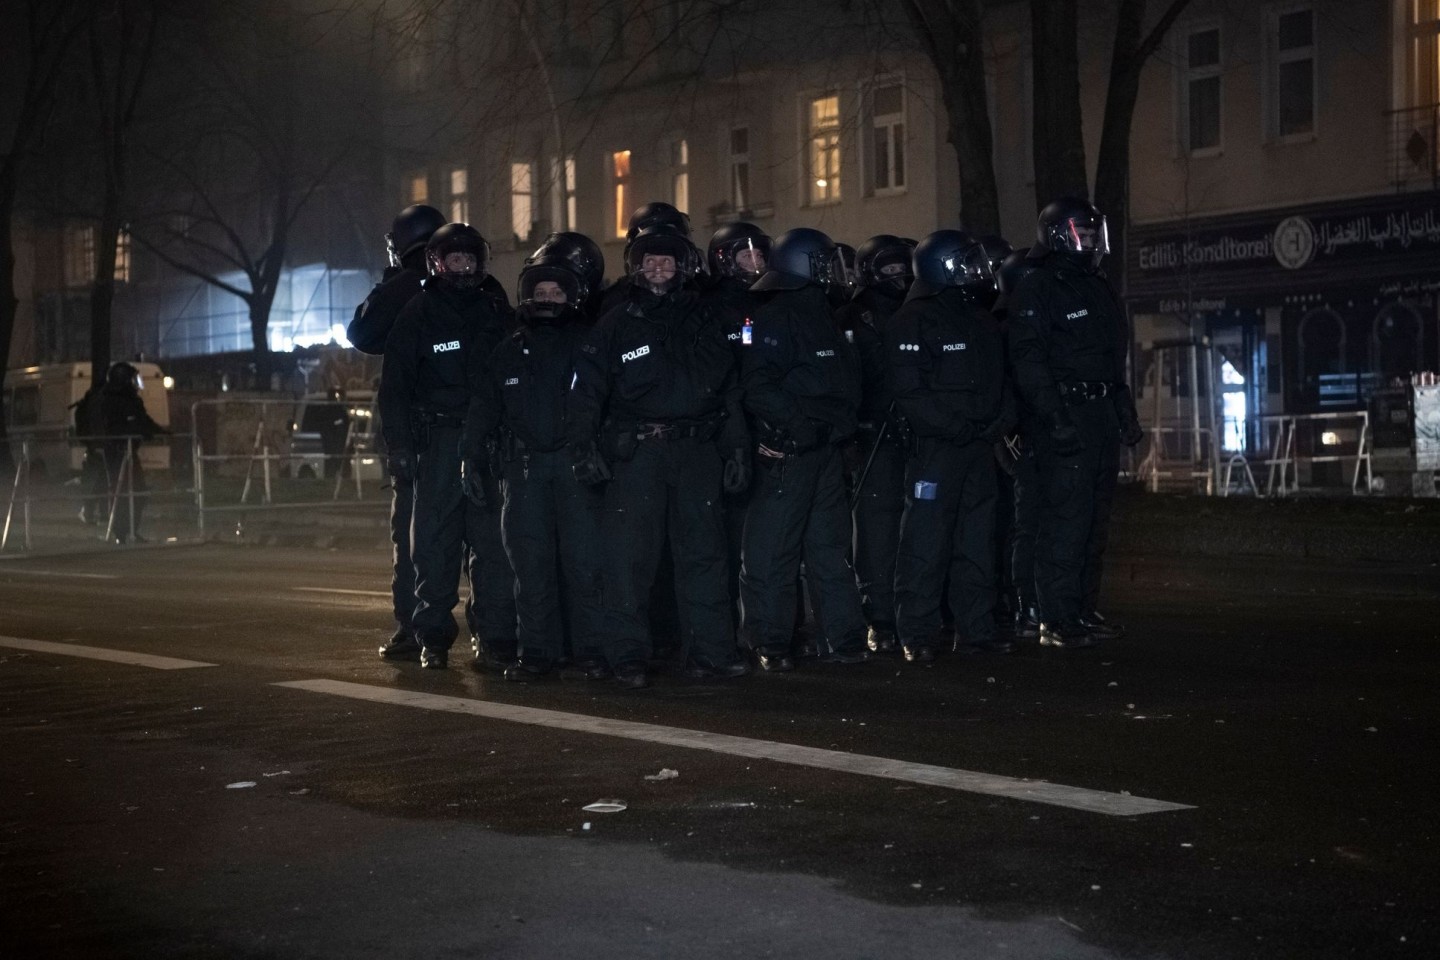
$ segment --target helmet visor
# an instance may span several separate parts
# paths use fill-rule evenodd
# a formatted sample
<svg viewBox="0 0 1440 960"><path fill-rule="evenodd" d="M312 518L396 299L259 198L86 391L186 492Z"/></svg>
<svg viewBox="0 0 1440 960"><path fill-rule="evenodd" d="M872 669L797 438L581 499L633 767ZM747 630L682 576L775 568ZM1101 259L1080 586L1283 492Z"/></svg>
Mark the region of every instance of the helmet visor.
<svg viewBox="0 0 1440 960"><path fill-rule="evenodd" d="M1107 222L1105 216L1073 216L1060 221L1057 240L1061 249L1076 254L1089 254L1097 261L1110 253Z"/></svg>
<svg viewBox="0 0 1440 960"><path fill-rule="evenodd" d="M693 272L695 259L688 241L677 234L667 232L639 236L630 245L626 255L627 270L634 283L657 294L664 294L679 288Z"/></svg>
<svg viewBox="0 0 1440 960"><path fill-rule="evenodd" d="M718 252L718 259L723 275L751 282L755 281L766 272L770 259L771 241L765 237L746 237L728 244Z"/></svg>
<svg viewBox="0 0 1440 960"><path fill-rule="evenodd" d="M883 249L875 255L870 264L868 282L903 293L914 278L910 250L898 246Z"/></svg>
<svg viewBox="0 0 1440 960"><path fill-rule="evenodd" d="M983 247L978 243L946 255L941 260L941 267L948 285L961 287L994 286L994 275Z"/></svg>

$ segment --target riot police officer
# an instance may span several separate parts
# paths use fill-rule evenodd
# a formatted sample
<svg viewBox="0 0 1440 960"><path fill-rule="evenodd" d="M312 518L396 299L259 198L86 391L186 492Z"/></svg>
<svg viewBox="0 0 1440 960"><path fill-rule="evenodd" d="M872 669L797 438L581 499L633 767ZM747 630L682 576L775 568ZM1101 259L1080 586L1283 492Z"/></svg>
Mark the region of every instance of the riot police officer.
<svg viewBox="0 0 1440 960"><path fill-rule="evenodd" d="M725 519L729 562L728 575L732 607L738 619L739 579L744 524L749 495L749 482L753 467L748 429L742 438L737 427L747 421L738 385L738 372L748 340L753 334L753 318L760 298L748 288L766 272L772 239L755 225L747 222L736 222L721 227L712 235L707 248L710 282L702 292L705 306L720 325L735 357L737 384L728 404L728 414L737 424L735 435L744 441L743 447L727 452L728 459L742 475L731 482L730 487L739 489L725 497Z"/></svg>
<svg viewBox="0 0 1440 960"><path fill-rule="evenodd" d="M828 299L832 286L845 281L836 245L819 230L800 228L783 234L773 245L768 271L751 289L768 295L753 320L752 343L747 346L742 371L745 407L755 422L757 476L745 528L740 586L746 640L767 672L794 669L791 647L796 584L802 558L814 602L820 635L816 645L824 660L854 664L866 660L866 627L852 570L847 559L851 528L839 446L854 435L860 395L859 365L853 349L834 323Z"/></svg>
<svg viewBox="0 0 1440 960"><path fill-rule="evenodd" d="M1001 504L1001 516L1009 509L1009 538L1002 551L1002 564L1008 565L1009 571L1012 635L1017 640L1038 640L1041 622L1035 588L1034 550L1039 520L1039 501L1042 494L1039 486L1034 447L1022 438L1034 436L1036 428L1032 414L1022 401L1017 406L1017 431L1005 440L1004 455L1011 489L1009 502ZM1006 333L1009 304L1021 279L1033 269L1033 261L1028 260L1029 247L1013 251L1002 262L995 278L999 295L993 312ZM1003 475L1001 499L1005 496Z"/></svg>
<svg viewBox="0 0 1440 960"><path fill-rule="evenodd" d="M382 277L356 311L347 329L347 338L356 349L371 355L383 355L387 338L401 309L421 291L421 283L426 275L425 247L432 234L445 223L443 215L433 207L421 204L407 207L396 216L385 238L389 263ZM413 659L419 656L419 646L410 633L410 622L413 614L415 578L410 556L410 531L414 489L408 481L392 477L390 524L392 547L392 607L396 624L395 634L378 651L383 658Z"/></svg>
<svg viewBox="0 0 1440 960"><path fill-rule="evenodd" d="M948 575L958 637L972 649L1004 651L1008 645L997 637L993 612L995 593L993 539L996 487L992 444L1006 432L1004 392L1004 348L998 324L982 303L992 279L983 246L963 232L943 229L923 239L912 256L916 278L904 305L892 320L885 339L896 403L913 436L905 477L906 493L895 585L898 632L906 661L925 663L934 661L933 637L940 618L941 595Z"/></svg>
<svg viewBox="0 0 1440 960"><path fill-rule="evenodd" d="M560 252L550 241L525 263L519 277L518 329L499 344L487 359L476 349L470 358L476 386L462 442L464 488L468 497L481 505L486 501L487 445L495 442L504 479L501 524L504 546L516 576L515 598L518 617L519 660L505 669L505 679L524 683L553 675L564 654L563 626L568 622L576 663L588 678L608 677L601 645L604 612L601 604L600 497L597 490L575 483L568 443L567 416L577 350L588 329L582 313L595 267ZM563 596L556 586L557 568L564 582Z"/></svg>
<svg viewBox="0 0 1440 960"><path fill-rule="evenodd" d="M743 478L741 466L723 460L720 451L743 445L743 426L726 417L726 400L734 380L734 357L721 329L701 307L699 295L684 286L701 256L685 235L662 224L641 231L629 245L625 264L631 279L625 300L603 315L580 348L569 422L575 478L590 485L607 482L601 532L610 551L603 579L607 658L620 685L636 689L648 685L645 662L650 650L649 597L667 534L672 542L685 675L698 679L742 676L749 670L735 646L725 582L726 553L721 507L722 484Z"/></svg>
<svg viewBox="0 0 1440 960"><path fill-rule="evenodd" d="M586 291L582 302L570 306L579 308L583 320L592 323L601 315L604 292L604 256L598 244L584 234L566 231L550 234L526 261L526 266L543 261L559 260L564 261L581 276Z"/></svg>
<svg viewBox="0 0 1440 960"><path fill-rule="evenodd" d="M466 613L478 653L499 662L513 661L516 647L513 577L499 537L499 495L489 477L480 487L483 497L467 497L462 489L459 444L473 389L469 356L473 350L489 355L511 327L511 313L504 299L493 296L484 285L489 249L480 233L466 223L450 223L435 231L425 249L429 274L421 293L402 309L386 344L379 399L391 476L414 483L414 513L411 532L411 552L416 574L415 605L411 623L422 667L443 669L458 629L453 614L462 559L466 561L472 591Z"/></svg>
<svg viewBox="0 0 1440 960"><path fill-rule="evenodd" d="M1036 587L1042 619L1041 643L1055 647L1082 647L1118 633L1096 610L1110 513L1117 478L1119 442L1136 443L1143 436L1124 377L1129 334L1125 316L1099 265L1109 249L1105 217L1088 201L1065 197L1048 205L1039 215L1036 244L1028 255L1036 268L1021 280L1010 308L1007 337L1016 384L1035 421L1028 441L1035 446L1041 497L1035 560Z"/></svg>
<svg viewBox="0 0 1440 960"><path fill-rule="evenodd" d="M105 381L94 400L95 433L102 438L100 446L108 482L109 499L118 509L111 512L116 524L107 533L116 543L145 542L138 532L148 497L148 487L140 460L139 444L169 432L149 415L139 391L143 385L138 368L127 362L115 362L107 369ZM116 501L123 496L124 503Z"/></svg>
<svg viewBox="0 0 1440 960"><path fill-rule="evenodd" d="M914 278L911 261L912 243L884 233L865 240L856 251L856 294L835 313L838 327L855 346L861 364L862 392L854 455L858 468L858 487L853 491L854 517L853 554L855 571L865 617L869 625L867 643L871 652L888 653L895 651L894 577L904 499L904 472L905 450L899 419L894 417L883 332L903 301Z"/></svg>
<svg viewBox="0 0 1440 960"><path fill-rule="evenodd" d="M626 245L622 256L628 270L630 247L641 233L657 228L675 233L687 239L691 238L691 227L688 215L669 203L661 201L653 201L645 204L635 210L628 223L626 235ZM602 316L618 306L627 303L634 278L629 272L619 278L604 291L599 312ZM698 259L686 266L688 274L682 278L682 283L690 283L702 269L702 261Z"/></svg>

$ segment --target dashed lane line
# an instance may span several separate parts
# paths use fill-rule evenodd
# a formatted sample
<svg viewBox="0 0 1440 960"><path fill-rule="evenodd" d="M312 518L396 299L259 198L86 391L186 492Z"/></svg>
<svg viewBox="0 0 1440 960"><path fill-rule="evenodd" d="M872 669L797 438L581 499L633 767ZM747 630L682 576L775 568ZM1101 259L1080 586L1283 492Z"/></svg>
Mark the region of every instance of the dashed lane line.
<svg viewBox="0 0 1440 960"><path fill-rule="evenodd" d="M293 587L293 591L310 593L331 594L349 596L375 597L389 599L393 597L391 591L381 591L335 588L317 587Z"/></svg>
<svg viewBox="0 0 1440 960"><path fill-rule="evenodd" d="M1124 816L1195 809L1190 805L1130 795L879 757L653 724L611 719L523 706L324 679L280 682L276 686L373 702L461 714L537 726L607 736L867 776L1052 805L1112 816Z"/></svg>
<svg viewBox="0 0 1440 960"><path fill-rule="evenodd" d="M0 567L0 573L33 576L104 580L114 580L121 579L119 575L113 574L28 569L12 567Z"/></svg>
<svg viewBox="0 0 1440 960"><path fill-rule="evenodd" d="M70 643L61 643L4 636L0 636L0 647L47 654L53 654L112 662L161 670L177 670L217 666L215 664L135 652L102 648Z"/></svg>

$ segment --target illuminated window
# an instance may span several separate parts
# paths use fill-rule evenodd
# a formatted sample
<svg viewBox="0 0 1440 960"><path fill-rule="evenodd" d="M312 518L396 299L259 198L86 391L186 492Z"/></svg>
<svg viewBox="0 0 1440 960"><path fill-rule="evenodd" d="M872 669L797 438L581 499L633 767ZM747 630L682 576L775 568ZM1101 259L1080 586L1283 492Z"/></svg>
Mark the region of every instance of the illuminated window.
<svg viewBox="0 0 1440 960"><path fill-rule="evenodd" d="M871 99L871 122L873 133L873 191L878 194L898 192L904 190L906 179L904 88L897 83L874 88Z"/></svg>
<svg viewBox="0 0 1440 960"><path fill-rule="evenodd" d="M114 271L114 280L118 283L128 283L131 279L131 238L128 231L121 230L117 237Z"/></svg>
<svg viewBox="0 0 1440 960"><path fill-rule="evenodd" d="M1408 107L1430 106L1440 103L1440 0L1408 0L1409 20Z"/></svg>
<svg viewBox="0 0 1440 960"><path fill-rule="evenodd" d="M411 175L408 179L408 200L410 204L422 204L428 202L428 177L423 171Z"/></svg>
<svg viewBox="0 0 1440 960"><path fill-rule="evenodd" d="M1314 132L1316 112L1316 55L1313 12L1309 9L1297 9L1278 14L1270 21L1269 53L1270 89L1269 136L1282 138L1307 135Z"/></svg>
<svg viewBox="0 0 1440 960"><path fill-rule="evenodd" d="M751 203L749 134L748 127L736 127L730 131L730 203L735 212L749 211Z"/></svg>
<svg viewBox="0 0 1440 960"><path fill-rule="evenodd" d="M1186 149L1191 153L1214 152L1221 148L1222 63L1221 52L1221 33L1218 27L1192 30L1185 38L1182 49L1185 74L1181 93L1182 129Z"/></svg>
<svg viewBox="0 0 1440 960"><path fill-rule="evenodd" d="M91 226L73 226L66 230L64 256L64 278L67 286L78 287L89 285L94 282L96 269L95 244L95 228Z"/></svg>
<svg viewBox="0 0 1440 960"><path fill-rule="evenodd" d="M839 201L841 193L839 94L832 94L808 101L808 139L806 179L809 204L825 204Z"/></svg>
<svg viewBox="0 0 1440 960"><path fill-rule="evenodd" d="M673 205L681 212L689 212L688 140L680 139L673 142L671 146L672 184Z"/></svg>
<svg viewBox="0 0 1440 960"><path fill-rule="evenodd" d="M512 163L510 168L511 222L513 235L517 241L528 241L533 231L534 215L534 174L533 163Z"/></svg>
<svg viewBox="0 0 1440 960"><path fill-rule="evenodd" d="M468 187L468 171L463 168L456 168L451 171L449 180L450 192L450 222L469 222Z"/></svg>
<svg viewBox="0 0 1440 960"><path fill-rule="evenodd" d="M630 211L628 192L631 174L631 151L625 150L612 153L612 174L614 186L615 237L622 238L627 234Z"/></svg>

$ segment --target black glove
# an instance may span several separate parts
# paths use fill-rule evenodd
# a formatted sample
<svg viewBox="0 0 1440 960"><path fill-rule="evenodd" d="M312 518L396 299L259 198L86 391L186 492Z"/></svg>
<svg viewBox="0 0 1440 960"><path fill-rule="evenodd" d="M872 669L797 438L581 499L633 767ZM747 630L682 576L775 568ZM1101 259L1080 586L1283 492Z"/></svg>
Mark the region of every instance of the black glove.
<svg viewBox="0 0 1440 960"><path fill-rule="evenodd" d="M479 459L466 459L461 461L461 484L464 494L472 504L481 509L487 508L489 504L483 480L487 468L485 462Z"/></svg>
<svg viewBox="0 0 1440 960"><path fill-rule="evenodd" d="M1056 412L1051 419L1050 438L1056 454L1061 457L1074 457L1085 450L1085 444L1068 412L1062 409Z"/></svg>
<svg viewBox="0 0 1440 960"><path fill-rule="evenodd" d="M1132 447L1139 443L1145 436L1145 432L1139 421L1138 415L1130 388L1126 386L1121 388L1115 395L1115 402L1120 428L1120 439L1124 445Z"/></svg>
<svg viewBox="0 0 1440 960"><path fill-rule="evenodd" d="M392 452L387 458L387 471L392 481L402 483L412 483L415 479L415 461L410 454L403 452Z"/></svg>
<svg viewBox="0 0 1440 960"><path fill-rule="evenodd" d="M736 448L731 452L731 456L725 461L722 479L722 484L725 494L739 494L746 490L751 482L753 470L750 462L748 449L744 448Z"/></svg>
<svg viewBox="0 0 1440 960"><path fill-rule="evenodd" d="M611 479L612 473L593 442L576 444L572 447L573 471L576 481L589 486L599 485Z"/></svg>

